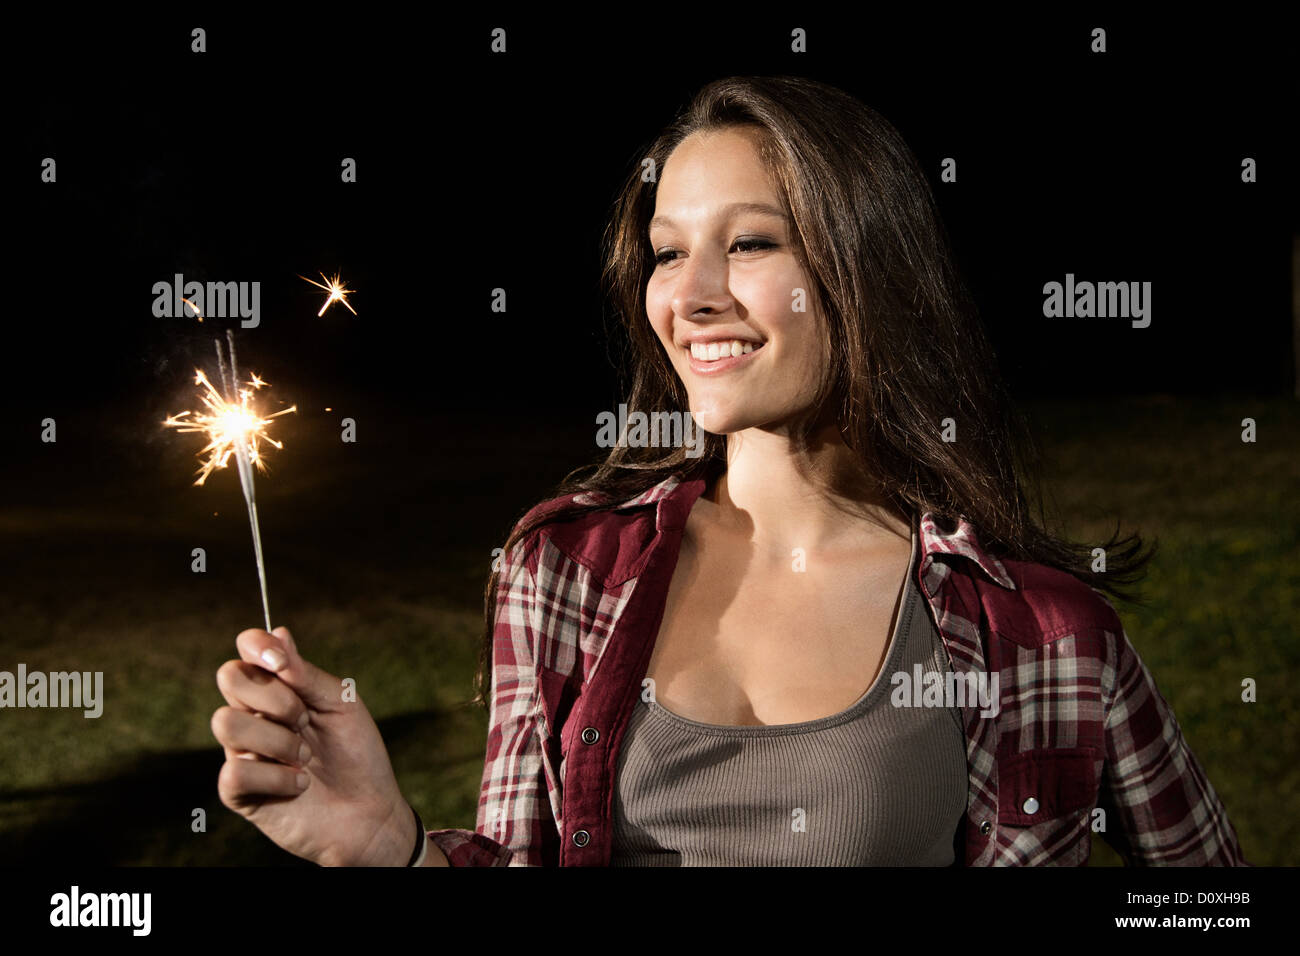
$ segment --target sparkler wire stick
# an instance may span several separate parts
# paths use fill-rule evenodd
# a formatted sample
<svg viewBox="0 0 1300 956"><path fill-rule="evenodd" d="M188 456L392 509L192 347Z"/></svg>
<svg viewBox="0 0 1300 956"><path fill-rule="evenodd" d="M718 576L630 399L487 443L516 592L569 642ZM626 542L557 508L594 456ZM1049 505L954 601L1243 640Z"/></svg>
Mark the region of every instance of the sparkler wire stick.
<svg viewBox="0 0 1300 956"><path fill-rule="evenodd" d="M214 339L218 361L218 368L221 386L226 402L233 404L238 397L234 384L226 366L220 339Z"/></svg>
<svg viewBox="0 0 1300 956"><path fill-rule="evenodd" d="M235 454L242 489L247 505L261 592L266 628L269 633L272 629L265 572L265 568L255 496L253 472L246 441L235 443ZM238 369L232 331L227 329L227 338L229 357L229 401L233 403L238 399ZM217 339L218 358L223 375L227 374L226 365L222 360L220 343Z"/></svg>

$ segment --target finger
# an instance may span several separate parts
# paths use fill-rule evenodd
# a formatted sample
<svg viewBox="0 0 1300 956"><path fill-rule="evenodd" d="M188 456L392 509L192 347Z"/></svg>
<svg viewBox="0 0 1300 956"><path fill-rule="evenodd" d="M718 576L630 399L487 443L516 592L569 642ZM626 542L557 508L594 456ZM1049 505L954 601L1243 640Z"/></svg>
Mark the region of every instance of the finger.
<svg viewBox="0 0 1300 956"><path fill-rule="evenodd" d="M332 711L340 709L342 681L300 657L295 643L287 628L279 627L270 633L260 629L245 630L237 636L236 643L242 660L271 671L293 690L310 709Z"/></svg>
<svg viewBox="0 0 1300 956"><path fill-rule="evenodd" d="M263 715L289 728L300 730L310 721L310 715L306 706L296 693L274 674L259 666L242 661L231 660L224 663L217 673L217 684L230 707Z"/></svg>
<svg viewBox="0 0 1300 956"><path fill-rule="evenodd" d="M229 808L237 810L268 797L298 795L310 785L310 773L275 763L247 760L227 760L222 766L218 779L218 793L223 804Z"/></svg>
<svg viewBox="0 0 1300 956"><path fill-rule="evenodd" d="M222 707L215 712L211 720L211 729L217 740L226 748L250 753L275 760L284 764L301 768L310 760L311 752L310 747L302 737L277 723L231 707Z"/></svg>
<svg viewBox="0 0 1300 956"><path fill-rule="evenodd" d="M287 627L281 626L276 626L270 633L275 636L279 636L289 647L295 653L297 653L297 647L292 635Z"/></svg>

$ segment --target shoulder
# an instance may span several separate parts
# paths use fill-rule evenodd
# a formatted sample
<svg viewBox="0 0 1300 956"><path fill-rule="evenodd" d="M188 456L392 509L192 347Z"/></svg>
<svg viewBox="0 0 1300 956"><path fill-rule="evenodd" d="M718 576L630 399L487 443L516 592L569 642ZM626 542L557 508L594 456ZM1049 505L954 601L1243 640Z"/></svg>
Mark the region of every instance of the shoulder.
<svg viewBox="0 0 1300 956"><path fill-rule="evenodd" d="M1015 586L1014 590L991 586L981 588L981 599L992 631L1022 646L1035 646L1087 632L1122 633L1122 626L1116 610L1102 593L1072 574L1040 563L1004 559L1002 563L1008 577Z"/></svg>
<svg viewBox="0 0 1300 956"><path fill-rule="evenodd" d="M515 527L526 529L511 552L512 563L528 563L535 571L539 562L570 561L586 569L606 587L618 586L639 574L660 531L678 528L704 483L684 481L674 475L648 485L642 491L620 500L602 500L585 493L572 493L548 499L532 506Z"/></svg>
<svg viewBox="0 0 1300 956"><path fill-rule="evenodd" d="M963 516L954 522L942 520L929 511L920 520L923 550L928 560L925 565L931 589L939 592L941 605L975 624L977 614L989 631L1024 648L1040 646L1070 635L1099 631L1117 633L1122 631L1118 615L1108 600L1088 582L1068 572L1039 562L1010 559L984 547L979 530Z"/></svg>

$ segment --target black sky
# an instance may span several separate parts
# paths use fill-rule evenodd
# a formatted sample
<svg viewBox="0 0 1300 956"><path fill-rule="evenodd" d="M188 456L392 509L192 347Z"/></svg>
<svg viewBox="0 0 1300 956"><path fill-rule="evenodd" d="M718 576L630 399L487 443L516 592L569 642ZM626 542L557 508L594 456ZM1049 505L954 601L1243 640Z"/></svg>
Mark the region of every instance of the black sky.
<svg viewBox="0 0 1300 956"><path fill-rule="evenodd" d="M285 395L368 395L376 400L517 414L613 407L617 395L602 321L597 240L621 175L702 83L732 73L802 73L845 86L896 124L931 174L958 257L1014 388L1023 395L1079 396L1151 392L1288 394L1292 386L1290 252L1297 221L1294 59L1277 28L1107 19L1110 53L1088 53L1089 17L953 21L934 14L852 25L831 15L700 19L664 7L626 21L425 15L340 21L322 13L300 23L177 15L168 20L68 28L52 20L13 37L8 218L17 253L7 272L7 427L26 427L30 416L102 401L153 413L183 391L194 364L212 355L207 328L151 315L152 284L182 272L187 279L261 281L263 324L240 333L241 355ZM1137 331L1123 321L1045 321L1041 286L1070 272L1081 279L1153 282L1153 326ZM295 276L339 270L355 293L356 318L336 307L318 320L319 294ZM791 27L807 28L812 53L788 53ZM489 30L508 28L508 55L489 53ZM959 183L938 183L939 161L957 157ZM1257 158L1260 182L1240 183L1241 157ZM190 28L206 27L208 53L190 53ZM341 158L358 160L358 183L339 182ZM43 157L57 158L58 183L38 181ZM507 289L509 312L490 312L492 288Z"/></svg>

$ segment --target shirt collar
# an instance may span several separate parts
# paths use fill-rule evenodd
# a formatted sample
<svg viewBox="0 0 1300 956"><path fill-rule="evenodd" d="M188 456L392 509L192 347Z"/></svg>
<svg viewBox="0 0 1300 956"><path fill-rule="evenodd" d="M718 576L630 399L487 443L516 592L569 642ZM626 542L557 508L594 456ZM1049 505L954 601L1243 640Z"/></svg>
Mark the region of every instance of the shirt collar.
<svg viewBox="0 0 1300 956"><path fill-rule="evenodd" d="M957 555L969 559L992 581L1009 590L1017 590L1004 565L980 545L976 528L963 517L959 517L953 531L944 530L935 512L924 512L919 521L922 561L928 565L927 559L939 554ZM692 505L705 486L703 478L682 482L677 475L670 475L655 485L615 506L616 510L656 505L656 526L658 531L681 530Z"/></svg>
<svg viewBox="0 0 1300 956"><path fill-rule="evenodd" d="M980 545L975 527L963 517L959 517L954 531L946 531L940 526L938 516L933 512L924 512L919 522L923 559L939 554L956 554L970 559L994 582L1010 590L1018 590L1001 561L989 553Z"/></svg>

